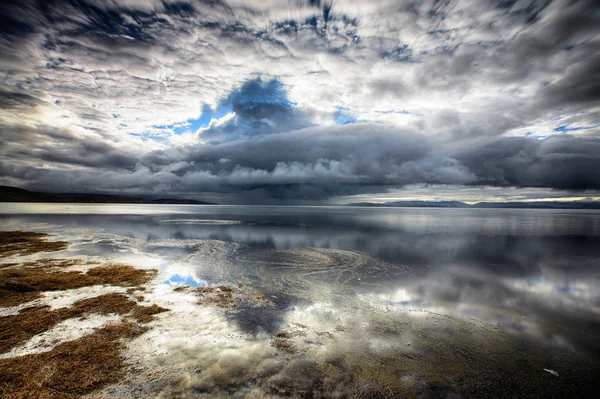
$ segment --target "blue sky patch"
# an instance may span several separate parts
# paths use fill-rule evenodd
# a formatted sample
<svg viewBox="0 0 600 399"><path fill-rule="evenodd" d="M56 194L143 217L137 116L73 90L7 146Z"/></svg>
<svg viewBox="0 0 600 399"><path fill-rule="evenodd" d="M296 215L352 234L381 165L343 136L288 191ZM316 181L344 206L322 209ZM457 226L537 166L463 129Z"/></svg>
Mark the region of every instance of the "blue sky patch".
<svg viewBox="0 0 600 399"><path fill-rule="evenodd" d="M186 122L168 125L157 125L156 128L161 129L167 129L171 130L178 135L188 131L195 132L199 129L208 127L211 120L221 118L232 111L231 105L220 103L216 110L213 110L209 105L204 105L200 118L187 120Z"/></svg>
<svg viewBox="0 0 600 399"><path fill-rule="evenodd" d="M339 125L354 123L357 121L355 117L345 111L348 111L348 108L341 107L337 107L338 110L336 114L336 119L335 123Z"/></svg>
<svg viewBox="0 0 600 399"><path fill-rule="evenodd" d="M276 120L286 115L292 115L297 104L288 99L282 83L275 79L264 81L259 77L245 82L239 89L233 90L214 110L208 105L204 105L200 117L196 119L190 119L185 122L168 125L153 126L158 129L166 129L171 130L178 135L188 131L195 132L199 129L209 127L211 120L221 118L233 112L241 119L238 125L252 130L253 125L261 125L264 119Z"/></svg>
<svg viewBox="0 0 600 399"><path fill-rule="evenodd" d="M570 125L562 125L557 127L553 129L555 132L568 133L574 131L586 130L593 129L599 127L600 127L600 124L599 124L588 126L570 127Z"/></svg>
<svg viewBox="0 0 600 399"><path fill-rule="evenodd" d="M529 131L525 133L525 136L528 137L540 140L542 140L548 137L547 135L543 135L533 134L533 133Z"/></svg>

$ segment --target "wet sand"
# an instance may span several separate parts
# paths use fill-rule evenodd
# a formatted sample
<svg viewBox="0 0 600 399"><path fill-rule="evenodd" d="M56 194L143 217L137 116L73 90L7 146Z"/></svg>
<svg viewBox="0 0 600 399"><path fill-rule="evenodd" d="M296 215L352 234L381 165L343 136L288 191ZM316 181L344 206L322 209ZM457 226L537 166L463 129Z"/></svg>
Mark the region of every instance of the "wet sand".
<svg viewBox="0 0 600 399"><path fill-rule="evenodd" d="M64 257L68 242L39 233L3 232L0 251L0 393L2 398L78 398L169 398L260 397L371 398L402 397L440 398L523 397L593 397L599 387L596 377L599 369L596 361L572 350L544 347L506 333L500 326L473 319L454 317L420 309L394 310L344 291L342 283L357 276L353 273L366 265L375 276L378 263L358 252L306 248L288 251L234 251L229 278L206 286L165 285L158 270L137 268L98 257ZM218 242L206 242L214 262L222 248ZM395 265L398 274L411 272L406 268ZM234 272L241 263L245 267L243 275Z"/></svg>

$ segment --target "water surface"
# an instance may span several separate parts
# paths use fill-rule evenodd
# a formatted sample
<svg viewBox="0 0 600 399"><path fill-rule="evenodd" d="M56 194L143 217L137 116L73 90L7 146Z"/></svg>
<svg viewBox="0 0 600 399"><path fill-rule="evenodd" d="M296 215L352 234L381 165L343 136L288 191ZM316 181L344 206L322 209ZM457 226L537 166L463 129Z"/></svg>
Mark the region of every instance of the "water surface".
<svg viewBox="0 0 600 399"><path fill-rule="evenodd" d="M307 314L320 307L327 320L318 321L333 332L359 308L381 311L381 315L424 311L489 324L518 339L551 350L562 350L593 358L600 352L600 211L582 210L310 207L76 204L0 204L0 223L3 229L47 231L73 242L70 253L105 257L145 266L161 268L162 283L171 287L183 285L200 286L225 283L252 286L274 303L274 309L243 308L228 317L228 322L247 335L274 334L302 317L315 323ZM397 334L385 342L398 342L409 338Z"/></svg>

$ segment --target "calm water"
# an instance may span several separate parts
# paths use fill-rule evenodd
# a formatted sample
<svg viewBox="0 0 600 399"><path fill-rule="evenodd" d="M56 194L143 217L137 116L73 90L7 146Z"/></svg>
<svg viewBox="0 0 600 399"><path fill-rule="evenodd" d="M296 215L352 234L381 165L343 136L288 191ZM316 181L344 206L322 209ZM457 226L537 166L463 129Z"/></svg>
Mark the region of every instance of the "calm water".
<svg viewBox="0 0 600 399"><path fill-rule="evenodd" d="M565 347L587 353L600 353L600 212L573 210L430 209L410 208L219 206L49 204L0 204L0 223L3 229L23 229L52 232L74 243L72 253L102 256L162 268L165 284L201 285L226 281L242 281L257 287L274 301L282 312L303 304L313 303L334 292L361 299L381 308L397 310L424 309L438 313L468 317L499 325L507 332L548 346ZM237 321L246 331L277 331L281 318L242 313Z"/></svg>

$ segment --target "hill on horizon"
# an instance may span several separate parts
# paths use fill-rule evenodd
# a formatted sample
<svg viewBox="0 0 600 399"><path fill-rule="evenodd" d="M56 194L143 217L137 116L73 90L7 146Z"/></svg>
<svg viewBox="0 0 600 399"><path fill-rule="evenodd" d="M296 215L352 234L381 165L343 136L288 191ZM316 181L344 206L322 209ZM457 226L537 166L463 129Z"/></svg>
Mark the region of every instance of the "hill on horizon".
<svg viewBox="0 0 600 399"><path fill-rule="evenodd" d="M40 203L44 202L51 203L118 203L141 204L185 204L208 205L217 205L209 202L187 199L176 199L166 198L152 199L141 197L133 197L116 195L73 193L47 193L37 192L10 186L0 186L0 202L36 202Z"/></svg>
<svg viewBox="0 0 600 399"><path fill-rule="evenodd" d="M600 209L600 202L592 201L547 201L525 202L479 202L471 205L460 201L414 201L394 201L382 203L377 203L363 202L347 204L347 206L385 207L420 207L443 208L501 208L544 209Z"/></svg>

